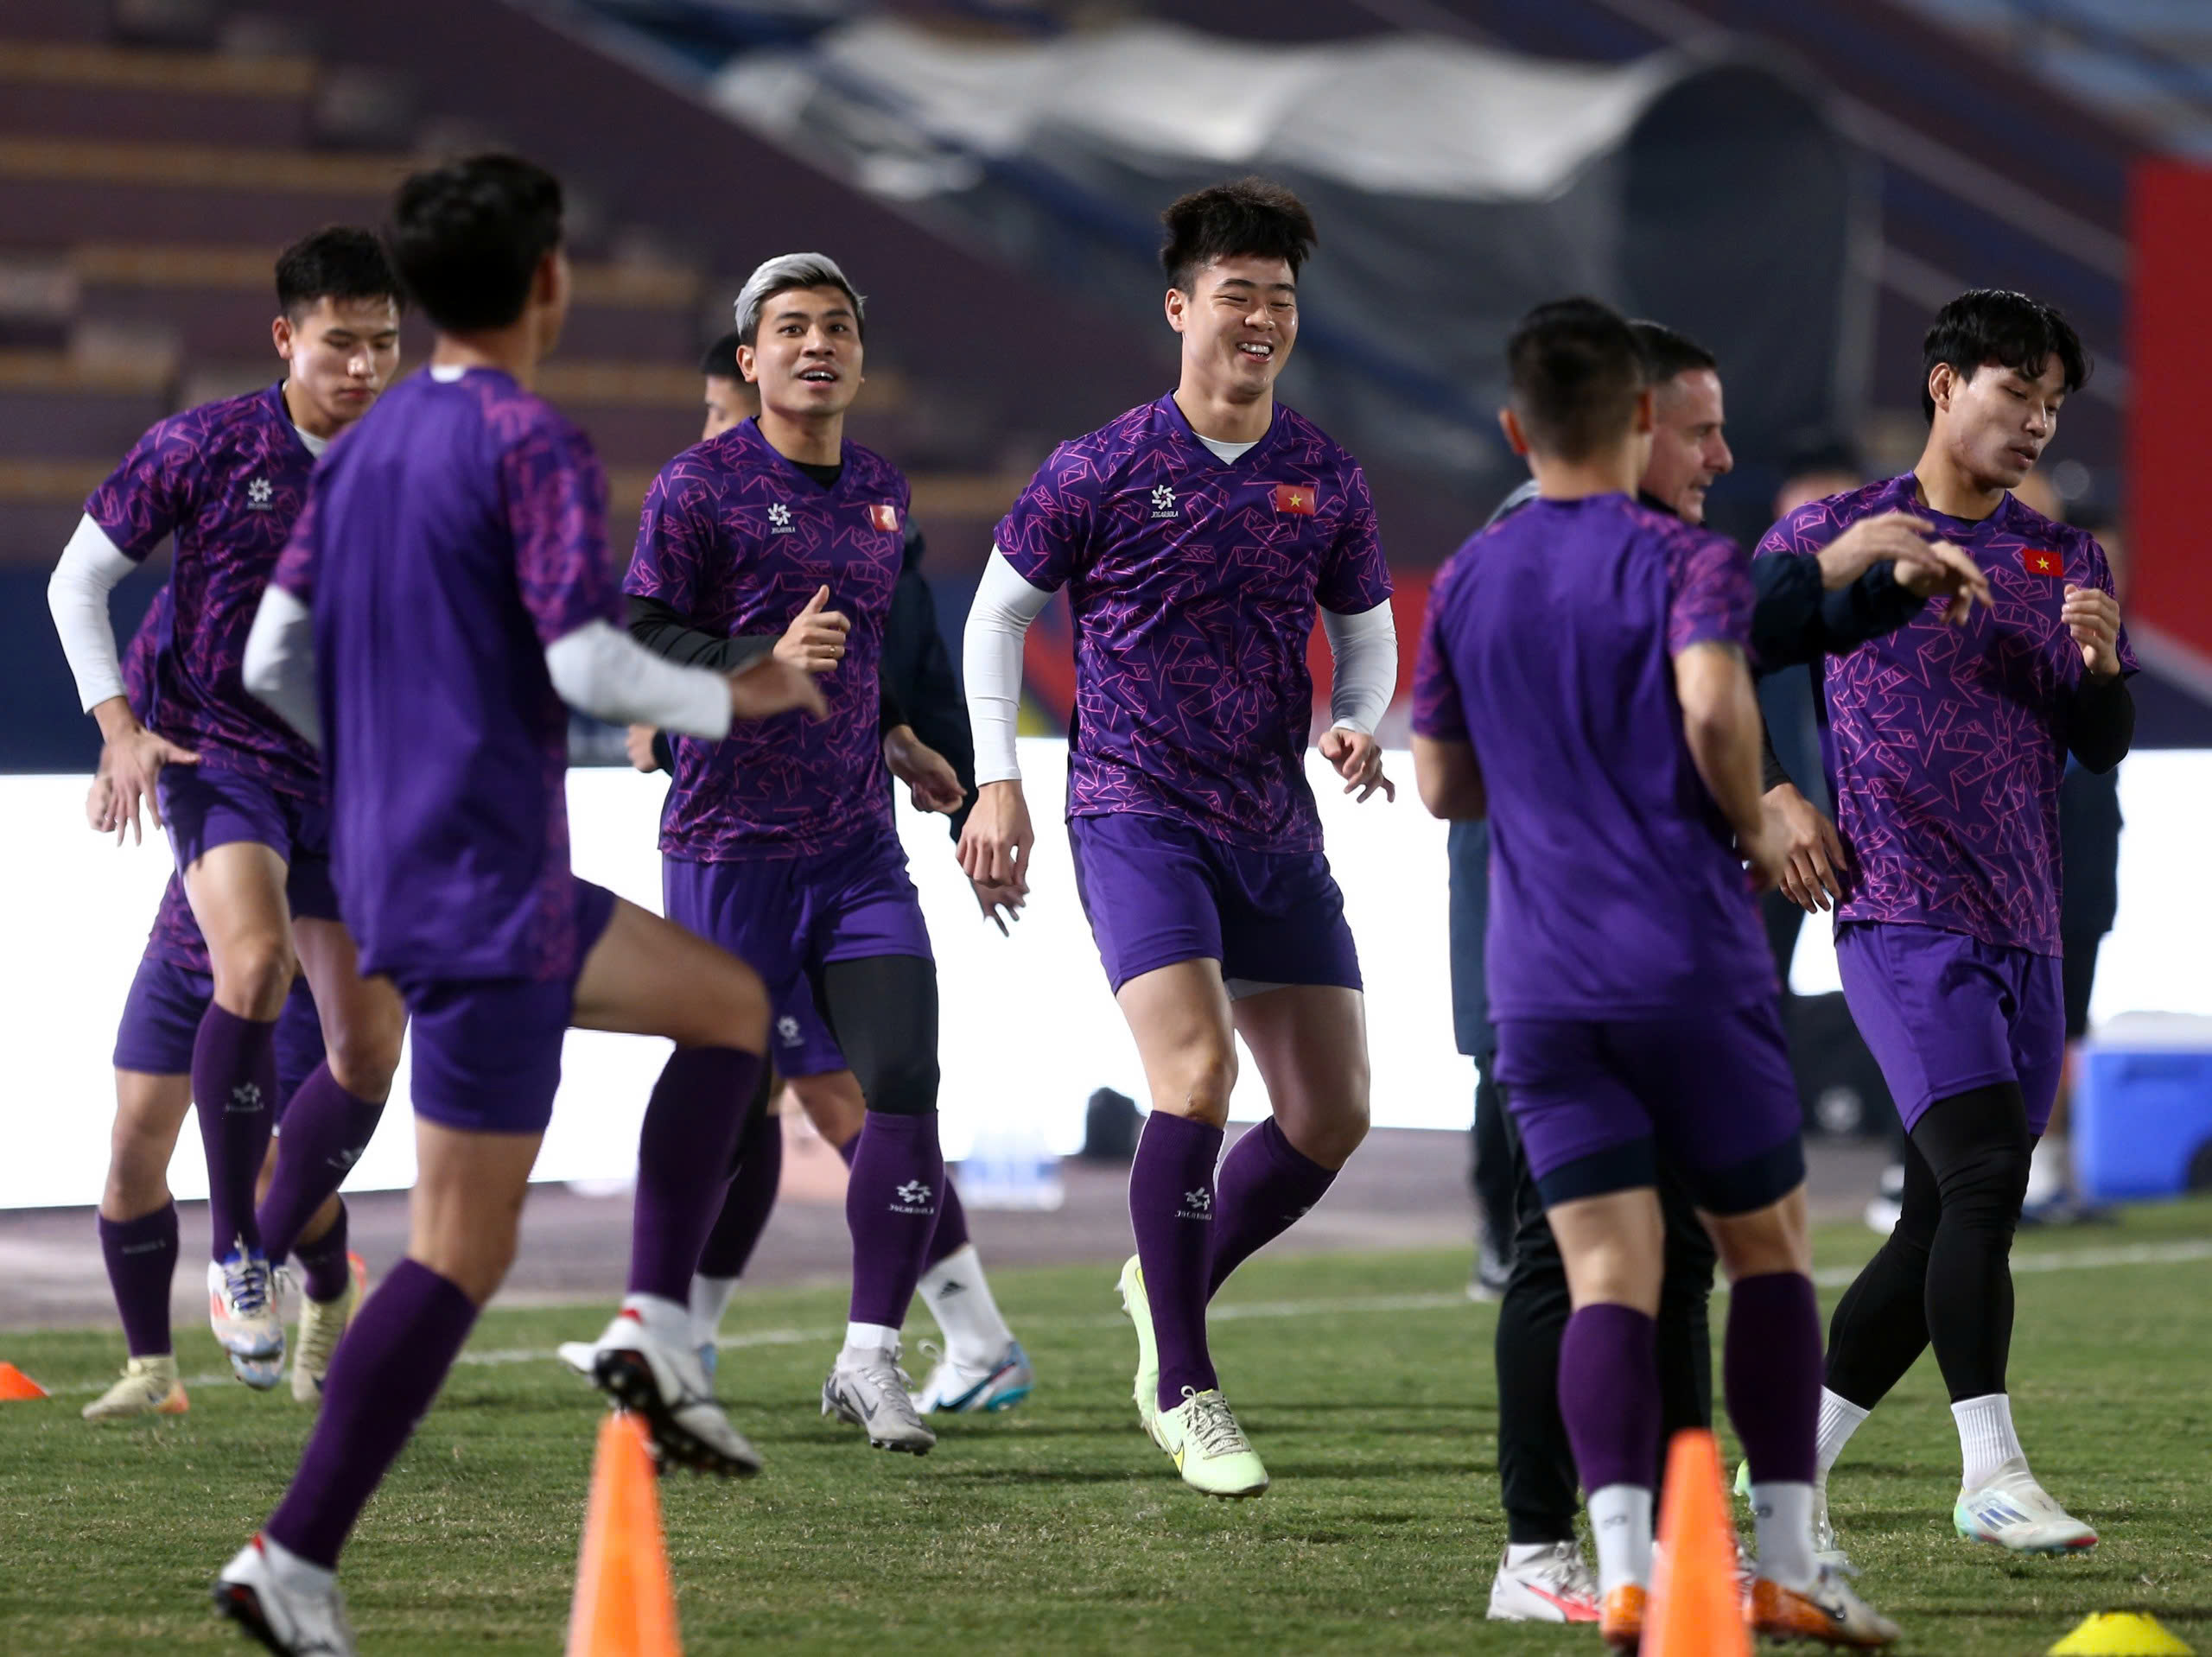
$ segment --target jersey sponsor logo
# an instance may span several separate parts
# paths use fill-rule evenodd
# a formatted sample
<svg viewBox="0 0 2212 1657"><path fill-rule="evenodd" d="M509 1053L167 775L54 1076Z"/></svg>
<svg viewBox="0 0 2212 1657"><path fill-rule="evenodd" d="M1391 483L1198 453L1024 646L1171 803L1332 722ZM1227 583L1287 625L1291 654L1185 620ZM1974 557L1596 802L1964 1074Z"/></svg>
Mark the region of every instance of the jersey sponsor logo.
<svg viewBox="0 0 2212 1657"><path fill-rule="evenodd" d="M265 477L256 477L247 484L246 502L249 511L265 511L274 510L273 486Z"/></svg>
<svg viewBox="0 0 2212 1657"><path fill-rule="evenodd" d="M779 1041L785 1046L799 1044L801 1038L801 1029L798 1020L791 1014L785 1014L777 1019L776 1032Z"/></svg>
<svg viewBox="0 0 2212 1657"><path fill-rule="evenodd" d="M1165 485L1154 486L1151 492L1153 510L1152 516L1154 519L1176 517L1180 515L1174 490Z"/></svg>
<svg viewBox="0 0 2212 1657"><path fill-rule="evenodd" d="M782 503L774 503L768 505L767 513L771 532L777 534L789 534L794 532L791 519L791 511L788 505Z"/></svg>
<svg viewBox="0 0 2212 1657"><path fill-rule="evenodd" d="M897 508L891 504L871 504L868 509L870 523L876 530L886 532L897 532L900 527Z"/></svg>
<svg viewBox="0 0 2212 1657"><path fill-rule="evenodd" d="M2054 580L2063 580L2064 573L2063 559L2056 552L2047 549L2030 548L2022 551L2022 567L2026 573Z"/></svg>
<svg viewBox="0 0 2212 1657"><path fill-rule="evenodd" d="M1312 516L1316 513L1318 503L1315 491L1305 486L1278 484L1274 491L1274 509L1278 514Z"/></svg>

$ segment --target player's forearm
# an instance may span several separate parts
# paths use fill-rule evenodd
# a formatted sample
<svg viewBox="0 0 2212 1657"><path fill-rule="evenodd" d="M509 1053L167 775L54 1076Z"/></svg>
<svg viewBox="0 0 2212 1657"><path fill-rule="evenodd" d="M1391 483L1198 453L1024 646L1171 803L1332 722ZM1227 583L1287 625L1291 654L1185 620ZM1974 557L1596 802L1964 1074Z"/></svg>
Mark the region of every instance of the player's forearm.
<svg viewBox="0 0 2212 1657"><path fill-rule="evenodd" d="M1425 807L1435 817L1453 822L1479 820L1487 816L1486 790L1478 760L1470 742L1441 740L1414 733L1412 746L1417 791Z"/></svg>
<svg viewBox="0 0 2212 1657"><path fill-rule="evenodd" d="M82 709L99 718L104 737L112 737L111 723L124 727L135 723L124 698L126 691L109 609L109 594L137 566L118 549L97 524L88 517L82 518L49 579L48 605L66 658L76 682Z"/></svg>
<svg viewBox="0 0 2212 1657"><path fill-rule="evenodd" d="M975 774L978 785L1020 779L1016 746L1023 651L1027 627L1050 600L1050 594L1028 585L995 547L983 572L963 633L966 696L976 758Z"/></svg>
<svg viewBox="0 0 2212 1657"><path fill-rule="evenodd" d="M725 637L696 628L682 613L660 600L631 594L627 600L630 634L638 643L658 656L680 665L708 668L724 674L740 671L773 651L779 634Z"/></svg>
<svg viewBox="0 0 2212 1657"><path fill-rule="evenodd" d="M310 743L321 746L311 613L296 594L273 583L265 588L249 633L240 672L246 690L269 707Z"/></svg>
<svg viewBox="0 0 2212 1657"><path fill-rule="evenodd" d="M1391 606L1387 600L1366 612L1345 616L1324 609L1321 619L1332 655L1331 713L1332 725L1372 736L1387 709L1396 687L1398 666L1397 644Z"/></svg>
<svg viewBox="0 0 2212 1657"><path fill-rule="evenodd" d="M1725 817L1739 835L1754 835L1761 827L1762 772L1761 742L1764 726L1749 673L1737 651L1700 645L1676 658L1677 692L1682 712L1685 740L1698 772Z"/></svg>
<svg viewBox="0 0 2212 1657"><path fill-rule="evenodd" d="M682 734L718 740L728 734L732 717L729 682L725 675L708 668L684 666L661 658L606 622L594 621L561 638L545 649L545 662L555 689L570 707L613 724L643 723Z"/></svg>
<svg viewBox="0 0 2212 1657"><path fill-rule="evenodd" d="M2106 678L2085 677L2069 711L2067 746L2085 769L2096 773L2107 772L2119 764L2130 750L2135 720L2132 695L2124 676L2116 673Z"/></svg>

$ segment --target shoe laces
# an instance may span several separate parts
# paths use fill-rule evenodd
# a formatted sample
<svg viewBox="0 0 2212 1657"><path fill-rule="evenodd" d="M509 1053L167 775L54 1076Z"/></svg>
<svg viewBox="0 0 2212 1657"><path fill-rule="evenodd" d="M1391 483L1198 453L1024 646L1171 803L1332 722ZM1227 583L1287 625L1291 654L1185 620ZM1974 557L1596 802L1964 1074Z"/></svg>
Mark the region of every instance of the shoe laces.
<svg viewBox="0 0 2212 1657"><path fill-rule="evenodd" d="M876 1356L865 1360L856 1367L861 1374L888 1394L895 1394L901 1400L906 1399L915 1388L915 1382L900 1364L900 1349L879 1349Z"/></svg>
<svg viewBox="0 0 2212 1657"><path fill-rule="evenodd" d="M1189 1432L1205 1455L1210 1457L1249 1452L1250 1445L1221 1393L1211 1390L1202 1394L1186 1386L1183 1395L1191 1410Z"/></svg>
<svg viewBox="0 0 2212 1657"><path fill-rule="evenodd" d="M236 1267L226 1260L222 1267L226 1298L239 1313L256 1317L268 1311L272 1274L266 1265L250 1257L232 1257L240 1259Z"/></svg>

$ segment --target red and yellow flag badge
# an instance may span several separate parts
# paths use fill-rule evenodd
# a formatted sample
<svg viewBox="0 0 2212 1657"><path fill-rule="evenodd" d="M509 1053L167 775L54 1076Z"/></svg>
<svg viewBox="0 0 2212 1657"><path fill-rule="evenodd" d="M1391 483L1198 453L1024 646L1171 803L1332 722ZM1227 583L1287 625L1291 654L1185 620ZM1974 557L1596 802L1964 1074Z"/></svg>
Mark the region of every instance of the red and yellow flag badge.
<svg viewBox="0 0 2212 1657"><path fill-rule="evenodd" d="M870 523L876 530L887 532L896 532L899 528L899 514L895 505L886 504L871 504L868 508Z"/></svg>
<svg viewBox="0 0 2212 1657"><path fill-rule="evenodd" d="M2054 580L2063 580L2064 575L2063 558L2054 550L2029 548L2022 551L2022 567L2026 573Z"/></svg>
<svg viewBox="0 0 2212 1657"><path fill-rule="evenodd" d="M1277 513L1308 516L1314 515L1318 507L1315 491L1307 486L1287 484L1277 484L1274 493L1274 507Z"/></svg>

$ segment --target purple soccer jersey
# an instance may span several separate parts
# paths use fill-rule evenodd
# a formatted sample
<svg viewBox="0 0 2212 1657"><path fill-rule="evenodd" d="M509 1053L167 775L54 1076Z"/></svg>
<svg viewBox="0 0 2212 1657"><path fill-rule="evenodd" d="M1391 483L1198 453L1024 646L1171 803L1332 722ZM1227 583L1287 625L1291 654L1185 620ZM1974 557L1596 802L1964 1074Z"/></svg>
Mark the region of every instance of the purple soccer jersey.
<svg viewBox="0 0 2212 1657"><path fill-rule="evenodd" d="M1358 463L1311 422L1279 403L1268 435L1235 461L1223 461L1195 435L1171 393L1057 448L996 530L996 545L1020 575L1042 591L1067 586L1076 633L1077 694L1066 807L1070 818L1126 811L1177 818L1230 845L1271 853L1319 851L1323 837L1302 763L1313 714L1306 651L1319 605L1343 615L1364 613L1388 600L1391 589L1368 486Z"/></svg>
<svg viewBox="0 0 2212 1657"><path fill-rule="evenodd" d="M1416 666L1413 729L1424 738L1472 744L1487 789L1491 841L1491 907L1485 952L1495 1019L1645 1019L1730 1011L1778 993L1771 957L1729 828L1700 777L1683 737L1671 660L1693 645L1713 641L1747 649L1754 593L1742 550L1723 538L1613 494L1568 501L1539 500L1473 536L1446 563L1432 587Z"/></svg>
<svg viewBox="0 0 2212 1657"><path fill-rule="evenodd" d="M362 971L443 980L555 980L574 975L583 950L564 803L568 714L547 673L544 648L592 621L619 622L620 602L604 543L605 479L587 438L550 406L499 371L475 368L457 378L427 371L396 385L328 456L275 580L312 606L326 763L332 786L331 861L344 914L359 943Z"/></svg>
<svg viewBox="0 0 2212 1657"><path fill-rule="evenodd" d="M200 754L202 764L243 772L291 794L318 798L322 789L314 750L244 689L240 672L245 645L260 596L298 515L315 461L287 414L281 385L194 408L151 428L86 503L86 513L129 559L142 562L172 533L175 536L171 638L157 658L155 731Z"/></svg>
<svg viewBox="0 0 2212 1657"><path fill-rule="evenodd" d="M739 726L721 742L674 737L675 775L664 810L660 846L664 854L696 861L818 855L870 831L893 832L891 797L881 749L878 670L893 594L902 562L910 489L902 473L878 454L847 441L838 482L825 490L775 450L749 419L670 461L648 491L624 591L670 605L702 631L728 636L780 634L823 585L830 589L829 606L850 619L844 659L817 680L830 710L823 721L797 712Z"/></svg>
<svg viewBox="0 0 2212 1657"><path fill-rule="evenodd" d="M1837 919L1918 924L1961 932L1995 945L2060 955L2058 801L2067 756L2068 708L2086 673L2079 649L2058 619L2066 585L2113 590L2104 552L2088 532L2044 518L2008 494L1996 512L1979 524L1948 517L1918 503L1916 478L1910 473L1803 506L1769 530L1758 553L1815 556L1856 521L1886 511L1912 512L1972 557L1989 578L1995 606L1976 608L1962 628L1943 624L1940 600L1907 626L1823 662L1825 737L1839 831L1854 866ZM2123 672L2133 673L2137 663L2124 629L2118 642Z"/></svg>

